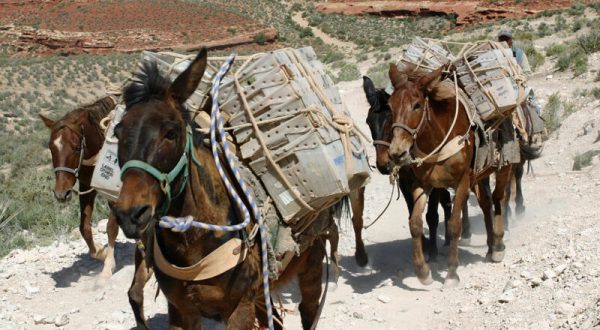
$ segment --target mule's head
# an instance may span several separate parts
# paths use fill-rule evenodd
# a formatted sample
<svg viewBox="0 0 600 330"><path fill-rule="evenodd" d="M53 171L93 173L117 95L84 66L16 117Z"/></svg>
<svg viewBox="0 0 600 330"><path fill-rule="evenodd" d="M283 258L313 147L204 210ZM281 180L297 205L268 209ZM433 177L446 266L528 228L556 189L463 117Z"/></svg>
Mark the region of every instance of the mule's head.
<svg viewBox="0 0 600 330"><path fill-rule="evenodd" d="M81 128L86 118L86 114L81 112L76 120L67 124L64 120L54 121L41 114L39 116L50 131L50 138L48 144L52 157L52 161L55 174L55 186L53 191L56 199L60 202L67 202L73 197L72 189L77 180L77 174L79 170L81 157L83 151L83 137Z"/></svg>
<svg viewBox="0 0 600 330"><path fill-rule="evenodd" d="M410 164L412 157L410 152L420 131L423 124L427 118L428 104L427 96L430 85L438 82L442 71L442 68L425 75L420 78L415 82L408 79L407 73L399 71L396 65L391 64L389 72L389 76L394 88L394 91L388 102L392 115L392 122L393 136L389 150L389 154L392 161L395 165L402 166Z"/></svg>
<svg viewBox="0 0 600 330"><path fill-rule="evenodd" d="M376 151L376 166L380 173L386 175L391 173L388 149L392 138L391 119L391 111L388 104L389 95L382 89L376 89L372 81L369 77L363 76L363 87L365 94L370 106L367 117L366 122L370 128L371 134Z"/></svg>
<svg viewBox="0 0 600 330"><path fill-rule="evenodd" d="M117 202L113 210L120 226L128 238L139 238L142 233L154 223L155 216L170 202L169 197L174 197L184 186L184 170L177 171L184 160L187 165L184 153L188 137L186 128L190 116L184 109L183 104L195 90L204 73L207 57L206 49L202 49L196 58L184 72L171 83L168 79L160 74L155 62L145 62L125 90L123 95L126 107L125 115L115 129L115 134L118 139L118 158L122 171L122 188ZM172 180L163 179L168 174L172 174ZM139 164L130 167L127 164ZM169 196L166 189L170 189ZM146 165L137 166L142 163Z"/></svg>

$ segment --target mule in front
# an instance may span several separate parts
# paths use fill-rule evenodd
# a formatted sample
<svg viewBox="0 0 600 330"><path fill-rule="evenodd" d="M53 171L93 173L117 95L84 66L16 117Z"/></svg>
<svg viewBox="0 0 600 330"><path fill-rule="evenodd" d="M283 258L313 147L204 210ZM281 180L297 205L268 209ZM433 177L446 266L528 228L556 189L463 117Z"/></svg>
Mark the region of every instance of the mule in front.
<svg viewBox="0 0 600 330"><path fill-rule="evenodd" d="M220 226L234 226L241 223L241 216L229 196L210 151L203 143L204 136L198 132L183 104L194 91L203 76L207 61L207 53L204 48L185 71L177 77L173 83L159 73L156 63L146 62L125 91L126 113L115 131L119 139L119 162L122 167L122 190L114 209L119 225L129 238L145 238L146 254L153 267L160 288L168 300L169 324L171 328L200 328L203 317L225 321L229 329L252 329L256 316L263 325L267 324L262 286L263 274L261 270L260 244L246 244L246 239L251 233L246 229L235 231L217 232L194 227L181 232L159 227L157 218L167 214L173 216L190 216L209 225ZM322 237L334 223L332 215L333 210L329 208L316 215L310 226L317 233L303 251L293 257L277 281L271 283L276 287L297 275L303 302L299 306L303 328L310 329L318 312L321 285L322 263L326 252ZM200 263L212 253L235 239L243 242L227 254L229 259L235 258L233 267L214 275L186 280L179 279L158 265L157 260L161 259L175 268L189 268Z"/></svg>

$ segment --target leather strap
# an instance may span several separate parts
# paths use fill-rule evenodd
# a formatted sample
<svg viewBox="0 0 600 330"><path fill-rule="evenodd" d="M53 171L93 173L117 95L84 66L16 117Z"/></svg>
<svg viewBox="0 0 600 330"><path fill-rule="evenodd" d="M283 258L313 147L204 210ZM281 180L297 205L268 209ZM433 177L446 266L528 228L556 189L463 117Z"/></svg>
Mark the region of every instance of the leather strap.
<svg viewBox="0 0 600 330"><path fill-rule="evenodd" d="M435 163L443 161L449 158L459 152L465 145L465 141L464 136L456 136L442 147L442 149L435 154L429 157L424 160L425 163ZM422 151L415 145L412 151L415 158L422 158L428 155Z"/></svg>
<svg viewBox="0 0 600 330"><path fill-rule="evenodd" d="M170 277L184 281L200 281L218 276L233 268L244 261L247 255L248 249L244 247L241 239L233 238L228 241L193 265L188 267L182 267L176 266L167 261L162 252L155 236L153 246L153 254L155 265L162 272Z"/></svg>

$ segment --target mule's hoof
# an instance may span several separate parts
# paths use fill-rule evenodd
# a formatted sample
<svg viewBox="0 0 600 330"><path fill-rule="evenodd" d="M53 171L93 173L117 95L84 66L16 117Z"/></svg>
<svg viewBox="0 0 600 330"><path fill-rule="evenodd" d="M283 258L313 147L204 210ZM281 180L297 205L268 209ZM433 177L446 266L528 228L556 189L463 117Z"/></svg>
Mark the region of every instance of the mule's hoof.
<svg viewBox="0 0 600 330"><path fill-rule="evenodd" d="M525 206L517 206L515 212L517 216L522 216L525 212L526 209Z"/></svg>
<svg viewBox="0 0 600 330"><path fill-rule="evenodd" d="M491 261L497 263L501 262L503 259L505 255L505 251L493 251L491 254Z"/></svg>
<svg viewBox="0 0 600 330"><path fill-rule="evenodd" d="M421 284L427 286L427 285L431 285L433 282L432 274L430 269L425 277L422 277L424 278L418 276L418 278Z"/></svg>
<svg viewBox="0 0 600 330"><path fill-rule="evenodd" d="M508 241L510 238L510 232L509 230L505 230L504 232L503 239L502 237L503 241Z"/></svg>
<svg viewBox="0 0 600 330"><path fill-rule="evenodd" d="M338 287L338 283L333 281L330 281L329 284L329 290L333 292L335 292L336 291Z"/></svg>
<svg viewBox="0 0 600 330"><path fill-rule="evenodd" d="M369 258L368 260L368 255L365 253L355 253L355 260L358 266L360 267L364 267L368 264Z"/></svg>
<svg viewBox="0 0 600 330"><path fill-rule="evenodd" d="M104 288L108 282L111 276L107 275L100 274L96 280L94 284L94 290L96 290Z"/></svg>
<svg viewBox="0 0 600 330"><path fill-rule="evenodd" d="M459 245L462 246L470 246L471 244L471 237L467 238L461 238L459 241Z"/></svg>
<svg viewBox="0 0 600 330"><path fill-rule="evenodd" d="M456 277L448 277L445 279L443 287L446 289L456 288L460 284L460 280L458 276L454 276Z"/></svg>
<svg viewBox="0 0 600 330"><path fill-rule="evenodd" d="M90 252L91 257L98 260L103 261L106 259L107 253L107 246L102 246L96 245L96 253L94 254Z"/></svg>

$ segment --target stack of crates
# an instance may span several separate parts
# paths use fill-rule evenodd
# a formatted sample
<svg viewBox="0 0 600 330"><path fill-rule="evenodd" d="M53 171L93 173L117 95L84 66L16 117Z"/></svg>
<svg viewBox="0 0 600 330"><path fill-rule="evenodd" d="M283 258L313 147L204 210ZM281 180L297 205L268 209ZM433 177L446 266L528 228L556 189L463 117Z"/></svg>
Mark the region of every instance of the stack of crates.
<svg viewBox="0 0 600 330"><path fill-rule="evenodd" d="M311 211L298 201L297 196L313 208L320 209L333 204L354 189L364 186L369 180L369 169L362 141L356 133L350 133L349 143L356 152L346 155L340 132L331 125L335 114L350 115L342 102L338 91L311 47L297 49L284 49L240 59L222 81L219 93L219 105L227 125L235 128L230 132L235 139L239 159L258 176L274 202L283 220L292 225ZM195 110L201 109L207 100L212 78L222 61L209 59L209 66L199 87L186 105ZM189 58L182 61L172 54L143 52L142 59L155 59L161 69L169 69L172 80L190 64ZM255 135L261 134L273 159L291 186L287 186L265 157L265 153ZM251 124L250 117L242 101L242 95L246 98L249 110L259 124L260 132L255 132ZM234 82L235 74L242 89L237 88ZM315 85L310 85L311 77Z"/></svg>
<svg viewBox="0 0 600 330"><path fill-rule="evenodd" d="M518 85L517 77L523 77L523 74L510 49L504 43L486 42L480 44L462 58L455 63L457 70L459 84L470 98L482 119L486 121L501 119L509 115L518 105L522 88Z"/></svg>

